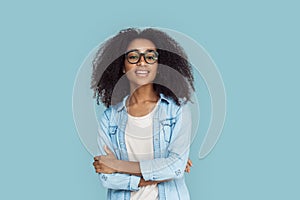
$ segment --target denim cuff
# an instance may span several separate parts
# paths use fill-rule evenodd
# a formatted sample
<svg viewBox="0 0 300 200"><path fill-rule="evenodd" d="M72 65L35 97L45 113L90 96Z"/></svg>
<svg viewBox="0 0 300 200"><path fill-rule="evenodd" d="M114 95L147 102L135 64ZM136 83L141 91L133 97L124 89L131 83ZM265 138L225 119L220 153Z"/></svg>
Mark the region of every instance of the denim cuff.
<svg viewBox="0 0 300 200"><path fill-rule="evenodd" d="M139 189L139 185L138 187L141 178L137 176L131 175L130 178L129 189L132 191L138 191Z"/></svg>
<svg viewBox="0 0 300 200"><path fill-rule="evenodd" d="M146 181L153 180L152 165L151 161L149 160L146 160L138 162L140 163L140 167L143 178Z"/></svg>

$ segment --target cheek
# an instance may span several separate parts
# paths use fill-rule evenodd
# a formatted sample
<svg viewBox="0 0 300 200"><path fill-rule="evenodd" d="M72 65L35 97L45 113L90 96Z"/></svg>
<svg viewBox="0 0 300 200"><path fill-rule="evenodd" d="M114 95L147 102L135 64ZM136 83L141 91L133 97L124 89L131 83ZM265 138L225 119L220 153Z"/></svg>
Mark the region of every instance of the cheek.
<svg viewBox="0 0 300 200"><path fill-rule="evenodd" d="M135 69L134 71L135 66L131 64L125 63L124 68L126 75L129 80L133 80L134 79L135 71Z"/></svg>
<svg viewBox="0 0 300 200"><path fill-rule="evenodd" d="M124 64L124 68L126 72L127 72L134 68L135 66L134 65L129 63L125 61Z"/></svg>
<svg viewBox="0 0 300 200"><path fill-rule="evenodd" d="M156 63L153 67L152 65L152 71L156 74L158 71L158 65Z"/></svg>

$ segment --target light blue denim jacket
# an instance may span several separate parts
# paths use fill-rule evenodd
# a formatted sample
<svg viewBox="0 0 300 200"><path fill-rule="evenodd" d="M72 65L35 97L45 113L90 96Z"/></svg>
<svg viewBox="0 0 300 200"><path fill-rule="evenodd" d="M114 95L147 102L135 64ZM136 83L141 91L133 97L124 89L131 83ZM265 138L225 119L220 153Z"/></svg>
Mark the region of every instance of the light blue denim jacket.
<svg viewBox="0 0 300 200"><path fill-rule="evenodd" d="M154 159L150 160L140 161L140 167L143 178L147 181L150 180L154 181L171 179L170 181L164 182L158 184L159 196L159 200L190 200L189 193L184 180L184 171L188 159L191 134L191 119L190 112L187 105L178 106L172 99L167 98L161 93L160 98L153 117L153 139ZM101 155L106 155L103 148L105 144L112 150L117 158L121 160L128 160L128 156L125 141L125 130L127 122L127 113L125 103L128 95L123 101L116 105L108 107L98 119L99 123L98 140L98 144ZM121 173L107 174L99 173L99 177L101 182L104 187L108 188L107 200L130 200L130 192L139 190L138 185L140 181L140 177Z"/></svg>

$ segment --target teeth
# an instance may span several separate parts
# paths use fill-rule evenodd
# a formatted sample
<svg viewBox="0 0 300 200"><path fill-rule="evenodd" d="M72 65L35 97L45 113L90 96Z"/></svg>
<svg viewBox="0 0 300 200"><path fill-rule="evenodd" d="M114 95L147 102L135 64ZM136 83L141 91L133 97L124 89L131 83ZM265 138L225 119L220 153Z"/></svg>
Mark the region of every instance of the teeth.
<svg viewBox="0 0 300 200"><path fill-rule="evenodd" d="M136 73L139 74L148 74L149 72L150 71L142 70L137 70Z"/></svg>

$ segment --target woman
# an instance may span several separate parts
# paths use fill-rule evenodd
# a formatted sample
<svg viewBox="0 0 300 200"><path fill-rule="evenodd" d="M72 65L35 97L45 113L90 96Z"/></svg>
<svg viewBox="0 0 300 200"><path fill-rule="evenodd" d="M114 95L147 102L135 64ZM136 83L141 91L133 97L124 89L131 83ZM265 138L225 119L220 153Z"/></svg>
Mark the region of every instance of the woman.
<svg viewBox="0 0 300 200"><path fill-rule="evenodd" d="M117 35L105 42L97 53L94 61L91 87L94 91L97 98L97 105L101 99L107 108L99 119L99 126L98 143L101 155L94 158L94 166L104 187L108 188L107 199L134 200L138 199L147 200L177 199L188 200L189 194L184 179L184 170L189 171L191 163L188 159L191 130L191 118L186 103L190 100L191 94L194 90L191 67L184 52L177 42L161 31L150 28L142 30L130 28L120 31Z"/></svg>

